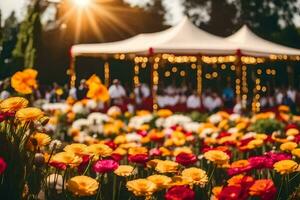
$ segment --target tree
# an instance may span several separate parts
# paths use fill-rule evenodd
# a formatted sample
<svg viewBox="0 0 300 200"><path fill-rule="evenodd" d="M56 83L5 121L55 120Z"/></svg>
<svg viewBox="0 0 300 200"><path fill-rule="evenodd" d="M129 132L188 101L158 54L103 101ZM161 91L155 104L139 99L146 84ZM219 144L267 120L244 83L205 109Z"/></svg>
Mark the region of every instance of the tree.
<svg viewBox="0 0 300 200"><path fill-rule="evenodd" d="M31 68L35 67L37 57L38 49L40 42L40 38L42 30L42 28L40 20L40 0L34 0L30 6L29 5L27 15L26 17L22 23L21 22L20 29L18 35L18 40L15 48L13 52L15 58L21 59L23 64L24 69L25 68Z"/></svg>

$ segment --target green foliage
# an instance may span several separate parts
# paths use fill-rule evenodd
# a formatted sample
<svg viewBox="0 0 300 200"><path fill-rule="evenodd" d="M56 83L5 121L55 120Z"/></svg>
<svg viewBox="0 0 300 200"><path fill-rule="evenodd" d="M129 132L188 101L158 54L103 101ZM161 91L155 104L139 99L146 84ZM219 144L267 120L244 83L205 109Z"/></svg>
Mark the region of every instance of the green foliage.
<svg viewBox="0 0 300 200"><path fill-rule="evenodd" d="M21 23L20 28L18 35L18 40L15 49L14 48L13 54L15 58L20 58L23 60L23 64L24 68L32 68L34 67L36 63L37 51L39 40L41 33L40 12L39 4L39 0L35 0L34 4L33 6L28 8L28 12L26 17L24 21Z"/></svg>
<svg viewBox="0 0 300 200"><path fill-rule="evenodd" d="M260 133L272 134L275 131L282 131L284 127L284 124L281 122L275 119L262 119L258 120L254 123L251 125L250 129L253 131Z"/></svg>
<svg viewBox="0 0 300 200"><path fill-rule="evenodd" d="M189 116L189 118L190 116L192 120L198 122L203 122L207 121L208 115L209 117L208 113L203 113L195 111L194 111L190 113Z"/></svg>

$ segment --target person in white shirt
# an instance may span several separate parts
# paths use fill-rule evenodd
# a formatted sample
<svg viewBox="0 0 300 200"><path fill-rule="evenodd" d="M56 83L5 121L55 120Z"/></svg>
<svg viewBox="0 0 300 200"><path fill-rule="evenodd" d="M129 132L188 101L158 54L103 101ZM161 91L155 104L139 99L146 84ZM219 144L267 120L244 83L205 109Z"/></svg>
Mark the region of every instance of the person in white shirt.
<svg viewBox="0 0 300 200"><path fill-rule="evenodd" d="M187 98L186 105L188 109L199 109L201 105L201 101L199 95L195 92L194 92Z"/></svg>
<svg viewBox="0 0 300 200"><path fill-rule="evenodd" d="M281 105L282 103L283 97L283 93L281 89L277 89L275 90L276 98L276 103L277 105Z"/></svg>
<svg viewBox="0 0 300 200"><path fill-rule="evenodd" d="M126 92L123 86L121 85L119 80L118 79L114 79L116 80L113 80L113 86L112 84L109 88L109 94L112 101L112 104L115 105L122 105L123 103L123 99L126 95Z"/></svg>
<svg viewBox="0 0 300 200"><path fill-rule="evenodd" d="M294 102L296 102L296 90L294 88L290 87L289 88L287 92L288 97Z"/></svg>
<svg viewBox="0 0 300 200"><path fill-rule="evenodd" d="M77 100L77 91L76 87L74 87L72 86L69 91L69 96L76 100Z"/></svg>
<svg viewBox="0 0 300 200"><path fill-rule="evenodd" d="M149 87L145 84L138 84L134 89L135 100L138 105L143 103L143 100L150 96L150 91Z"/></svg>

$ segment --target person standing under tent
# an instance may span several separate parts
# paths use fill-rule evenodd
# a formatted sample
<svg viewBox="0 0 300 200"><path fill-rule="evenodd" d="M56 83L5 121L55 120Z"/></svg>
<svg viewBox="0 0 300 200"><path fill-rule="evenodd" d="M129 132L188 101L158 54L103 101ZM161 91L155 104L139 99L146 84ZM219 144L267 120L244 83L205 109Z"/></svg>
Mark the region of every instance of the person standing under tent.
<svg viewBox="0 0 300 200"><path fill-rule="evenodd" d="M200 97L195 90L187 99L186 103L187 109L200 109L201 105L201 101Z"/></svg>
<svg viewBox="0 0 300 200"><path fill-rule="evenodd" d="M134 89L135 102L137 106L141 106L143 104L144 100L150 96L150 91L149 87L145 84L138 84Z"/></svg>
<svg viewBox="0 0 300 200"><path fill-rule="evenodd" d="M82 100L82 99L86 98L87 93L88 89L88 86L86 85L86 81L87 80L83 79L80 81L80 85L77 90L77 94L76 95L78 100Z"/></svg>
<svg viewBox="0 0 300 200"><path fill-rule="evenodd" d="M109 94L112 101L112 105L122 105L124 101L124 99L126 96L126 92L123 86L121 85L119 80L114 78L113 83L109 88Z"/></svg>

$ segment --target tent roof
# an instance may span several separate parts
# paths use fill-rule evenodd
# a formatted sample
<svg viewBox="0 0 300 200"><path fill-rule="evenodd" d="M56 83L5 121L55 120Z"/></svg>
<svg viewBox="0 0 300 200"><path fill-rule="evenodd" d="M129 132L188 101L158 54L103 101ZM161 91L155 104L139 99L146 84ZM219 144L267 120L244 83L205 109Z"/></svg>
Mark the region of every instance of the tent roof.
<svg viewBox="0 0 300 200"><path fill-rule="evenodd" d="M154 53L169 53L188 54L192 54L221 55L235 54L237 48L234 44L221 38L222 37L215 36L200 29L194 25L185 17L179 24L163 31L152 33L140 34L131 38L122 41L96 44L81 44L72 46L71 52L73 56L84 55L92 56L102 54L128 53L143 54L147 54L151 48Z"/></svg>
<svg viewBox="0 0 300 200"><path fill-rule="evenodd" d="M300 55L300 50L288 47L271 42L259 37L255 34L245 25L244 26L237 31L237 32L230 36L225 39L236 44L243 55L255 56L262 57L267 57L271 55L287 55L291 56L296 55Z"/></svg>
<svg viewBox="0 0 300 200"><path fill-rule="evenodd" d="M226 38L224 38L213 35L198 28L185 17L179 24L163 31L151 33L140 34L125 40L114 42L94 44L81 44L72 46L71 51L72 56L97 56L107 54L114 54L119 53L144 55L149 54L150 50L154 53L194 54L215 55L234 55L239 50L244 55L263 57L268 57L271 55L290 55L288 56L300 55L300 50L283 46L263 39L254 34L247 26L244 26L234 34Z"/></svg>

